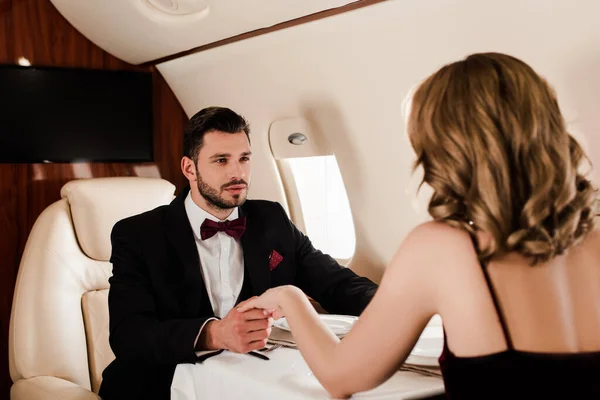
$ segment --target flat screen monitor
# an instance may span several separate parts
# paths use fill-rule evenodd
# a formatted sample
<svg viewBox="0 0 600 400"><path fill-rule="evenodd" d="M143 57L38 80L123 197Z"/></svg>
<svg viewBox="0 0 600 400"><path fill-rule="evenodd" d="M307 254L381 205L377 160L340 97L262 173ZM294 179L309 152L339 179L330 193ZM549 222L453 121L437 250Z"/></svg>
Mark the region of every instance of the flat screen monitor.
<svg viewBox="0 0 600 400"><path fill-rule="evenodd" d="M152 76L150 72L100 70L40 67L23 67L15 65L0 65L0 163L79 162L145 162L153 160Z"/></svg>

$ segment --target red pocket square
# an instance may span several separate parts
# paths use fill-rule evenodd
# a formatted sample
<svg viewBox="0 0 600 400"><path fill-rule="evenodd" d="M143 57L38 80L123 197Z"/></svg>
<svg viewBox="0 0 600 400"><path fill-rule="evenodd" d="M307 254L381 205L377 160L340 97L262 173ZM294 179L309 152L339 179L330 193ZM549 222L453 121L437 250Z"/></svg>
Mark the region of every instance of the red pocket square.
<svg viewBox="0 0 600 400"><path fill-rule="evenodd" d="M271 271L276 268L283 259L283 258L276 250L272 250L272 251L269 257L269 267Z"/></svg>

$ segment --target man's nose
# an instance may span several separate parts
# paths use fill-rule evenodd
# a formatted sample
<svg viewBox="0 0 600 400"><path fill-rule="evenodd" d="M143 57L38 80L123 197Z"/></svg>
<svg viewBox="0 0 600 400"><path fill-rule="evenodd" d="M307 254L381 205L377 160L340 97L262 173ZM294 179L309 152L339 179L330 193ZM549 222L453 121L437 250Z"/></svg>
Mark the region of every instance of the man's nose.
<svg viewBox="0 0 600 400"><path fill-rule="evenodd" d="M245 177L245 170L240 162L233 162L229 172L229 178L235 178L244 179Z"/></svg>

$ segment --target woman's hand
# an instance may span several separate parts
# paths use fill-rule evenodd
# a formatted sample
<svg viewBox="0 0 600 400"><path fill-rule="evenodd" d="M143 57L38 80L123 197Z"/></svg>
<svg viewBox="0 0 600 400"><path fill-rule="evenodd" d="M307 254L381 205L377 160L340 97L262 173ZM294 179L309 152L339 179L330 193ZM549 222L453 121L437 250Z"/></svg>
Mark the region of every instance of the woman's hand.
<svg viewBox="0 0 600 400"><path fill-rule="evenodd" d="M282 308L282 302L285 296L292 296L300 294L304 296L303 292L297 287L290 285L285 285L269 289L257 298L246 301L244 305L238 308L238 311L244 312L254 308L263 309L271 311L275 320L285 316L284 310Z"/></svg>

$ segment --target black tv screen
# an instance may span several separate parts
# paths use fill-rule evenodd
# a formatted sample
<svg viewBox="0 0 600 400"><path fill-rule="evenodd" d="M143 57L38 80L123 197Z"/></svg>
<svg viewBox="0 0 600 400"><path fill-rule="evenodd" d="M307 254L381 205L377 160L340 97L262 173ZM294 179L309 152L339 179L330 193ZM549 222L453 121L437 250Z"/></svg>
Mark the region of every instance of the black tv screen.
<svg viewBox="0 0 600 400"><path fill-rule="evenodd" d="M13 65L0 66L0 163L74 162L138 162L153 161L152 84L151 72L93 70L81 69L24 67Z"/></svg>

